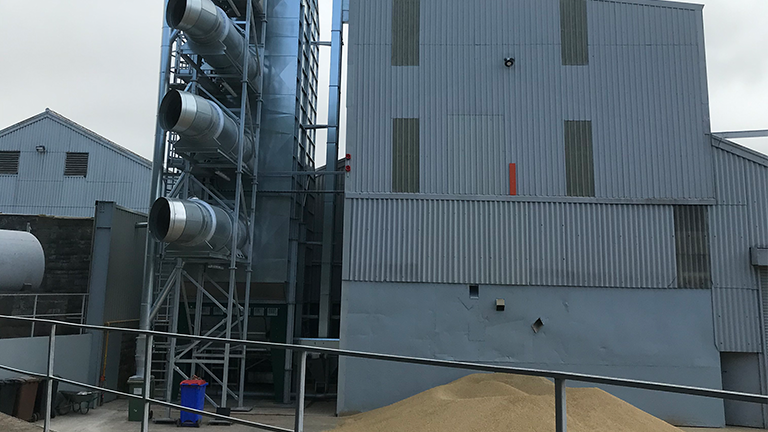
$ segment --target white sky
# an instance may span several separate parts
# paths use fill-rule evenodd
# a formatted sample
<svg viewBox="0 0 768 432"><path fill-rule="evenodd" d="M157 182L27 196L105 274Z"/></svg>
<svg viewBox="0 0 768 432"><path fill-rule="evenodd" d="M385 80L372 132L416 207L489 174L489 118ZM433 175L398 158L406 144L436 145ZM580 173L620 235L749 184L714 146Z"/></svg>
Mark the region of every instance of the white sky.
<svg viewBox="0 0 768 432"><path fill-rule="evenodd" d="M0 0L0 129L39 113L47 107L96 132L146 157L151 159L157 106L163 0ZM713 131L756 129L768 129L768 0L704 0L711 118ZM319 123L324 124L327 108L328 48L321 48L321 93ZM321 11L321 40L329 40L332 0L319 0ZM768 139L751 139L738 142L768 154ZM318 134L317 165L325 164L324 134Z"/></svg>

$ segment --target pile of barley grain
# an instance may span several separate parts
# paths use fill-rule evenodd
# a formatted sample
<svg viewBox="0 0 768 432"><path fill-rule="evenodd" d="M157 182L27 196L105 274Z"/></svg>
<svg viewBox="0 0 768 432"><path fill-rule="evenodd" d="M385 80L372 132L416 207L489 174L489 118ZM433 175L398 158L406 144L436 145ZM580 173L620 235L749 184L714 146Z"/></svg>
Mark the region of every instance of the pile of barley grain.
<svg viewBox="0 0 768 432"><path fill-rule="evenodd" d="M554 385L546 378L519 376L504 374L475 374L460 379L452 383L432 389L386 407L345 418L335 432L390 432L409 431L432 432L550 432L554 430ZM593 388L567 388L568 432L682 432L681 430L599 389Z"/></svg>

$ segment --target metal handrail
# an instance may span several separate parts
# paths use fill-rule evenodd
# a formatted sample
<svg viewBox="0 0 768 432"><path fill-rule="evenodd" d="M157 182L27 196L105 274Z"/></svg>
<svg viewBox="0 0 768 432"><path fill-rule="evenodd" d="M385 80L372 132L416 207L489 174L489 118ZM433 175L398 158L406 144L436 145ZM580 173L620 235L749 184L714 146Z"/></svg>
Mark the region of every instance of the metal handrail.
<svg viewBox="0 0 768 432"><path fill-rule="evenodd" d="M705 388L585 374L508 366L491 365L478 363L423 358L284 343L220 338L126 328L71 323L53 320L0 315L0 319L6 319L50 324L52 326L50 338L52 348L57 325L97 331L118 331L147 336L147 362L151 362L151 348L154 337L158 336L275 349L283 349L301 352L299 375L305 377L307 353L329 354L348 357L441 367L456 369L545 377L553 379L555 383L556 413L556 432L566 432L566 410L565 397L566 381L572 381L632 388L755 403L768 405L768 396L723 390ZM54 380L90 389L127 397L145 400L144 422L141 431L148 430L149 403L204 415L266 430L303 432L303 418L305 389L304 379L299 380L296 411L296 429L286 429L193 409L148 397L149 381L145 376L145 391L139 396L103 388L53 376L52 372L53 348L49 352L50 369L48 375L0 365L0 369ZM48 415L44 429L48 431ZM145 368L145 375L150 373L149 368Z"/></svg>
<svg viewBox="0 0 768 432"><path fill-rule="evenodd" d="M19 314L14 316L36 318L42 317L75 318L81 324L85 324L87 301L89 297L89 293L0 293L0 298L33 298L32 314ZM59 313L38 313L38 305L41 297L44 299L48 298L77 297L81 297L80 311L69 313L65 312ZM32 322L30 334L30 338L35 336L35 322Z"/></svg>

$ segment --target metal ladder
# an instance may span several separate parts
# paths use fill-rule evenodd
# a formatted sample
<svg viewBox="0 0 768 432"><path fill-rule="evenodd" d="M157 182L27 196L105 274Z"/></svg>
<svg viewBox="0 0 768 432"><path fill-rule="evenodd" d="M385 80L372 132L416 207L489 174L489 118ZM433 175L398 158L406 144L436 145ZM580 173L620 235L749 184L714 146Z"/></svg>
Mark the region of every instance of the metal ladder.
<svg viewBox="0 0 768 432"><path fill-rule="evenodd" d="M151 372L155 383L154 397L161 400L166 400L166 385L167 381L172 375L171 371L167 371L167 363L170 353L170 341L168 338L156 337L154 344ZM177 301L172 291L163 304L153 322L155 331L167 332L171 332L171 326L172 308L173 302ZM160 292L170 278L175 266L175 260L170 260L166 259L159 262L158 277L158 281L155 285L155 290L153 298L157 298Z"/></svg>

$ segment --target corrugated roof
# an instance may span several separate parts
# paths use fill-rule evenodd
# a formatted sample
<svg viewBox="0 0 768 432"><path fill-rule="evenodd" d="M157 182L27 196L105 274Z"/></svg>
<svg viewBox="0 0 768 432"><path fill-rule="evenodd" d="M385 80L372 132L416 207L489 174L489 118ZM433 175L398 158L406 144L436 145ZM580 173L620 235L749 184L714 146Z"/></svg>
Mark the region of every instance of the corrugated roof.
<svg viewBox="0 0 768 432"><path fill-rule="evenodd" d="M93 140L106 147L150 168L153 165L151 161L90 130L79 124L46 107L45 111L22 121L0 130L0 137L17 130L24 128L46 118L51 119Z"/></svg>

